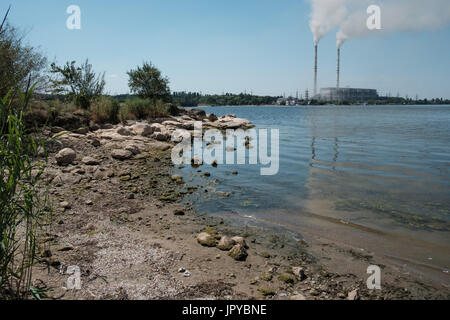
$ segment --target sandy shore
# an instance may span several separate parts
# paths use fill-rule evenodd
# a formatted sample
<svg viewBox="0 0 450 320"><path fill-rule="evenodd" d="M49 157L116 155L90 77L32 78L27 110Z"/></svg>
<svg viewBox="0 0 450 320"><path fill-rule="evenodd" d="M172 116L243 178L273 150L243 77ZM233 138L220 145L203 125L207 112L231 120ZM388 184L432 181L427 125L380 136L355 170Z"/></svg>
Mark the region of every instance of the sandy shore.
<svg viewBox="0 0 450 320"><path fill-rule="evenodd" d="M181 204L183 197L198 190L186 186L176 173L170 159L171 144L160 134L169 134L170 130L177 127L176 121L171 123L153 125L154 129L141 126L107 126L103 129L65 134L49 145L49 165L45 175L46 182L55 210L55 215L40 242L42 249L34 274L34 286L49 290L49 297L59 299L291 299L296 300L321 299L449 299L449 289L439 283L413 277L396 266L378 264L383 268L383 290L368 290L366 285L368 265L377 263L369 253L359 251L357 247L344 246L311 236L305 241L284 230L263 226L237 226L233 218L198 215L191 207ZM239 261L229 256L229 252L199 244L197 236L205 231L217 241L223 236L232 237L239 236L245 239L247 257ZM81 271L82 290L66 290L68 276L66 272L68 266L78 266ZM68 147L77 155L62 155L58 152ZM48 136L62 130L56 127Z"/></svg>

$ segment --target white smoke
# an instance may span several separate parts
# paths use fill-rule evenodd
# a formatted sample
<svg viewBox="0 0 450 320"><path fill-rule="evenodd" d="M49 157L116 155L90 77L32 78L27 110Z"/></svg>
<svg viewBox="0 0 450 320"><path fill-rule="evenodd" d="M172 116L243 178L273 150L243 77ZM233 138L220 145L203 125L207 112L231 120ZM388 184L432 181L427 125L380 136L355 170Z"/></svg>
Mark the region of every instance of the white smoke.
<svg viewBox="0 0 450 320"><path fill-rule="evenodd" d="M346 5L350 0L310 0L312 8L310 19L310 28L313 34L314 38L314 44L317 45L321 38L326 35L334 29L340 26L346 18L348 14Z"/></svg>
<svg viewBox="0 0 450 320"><path fill-rule="evenodd" d="M450 0L388 0L350 0L352 4L347 4L349 15L341 22L339 30L337 34L337 46L340 47L347 39L367 36L373 34L401 31L410 31L433 30L450 23ZM367 26L367 21L368 17L367 8L372 4L377 5L381 8L381 30L369 30Z"/></svg>

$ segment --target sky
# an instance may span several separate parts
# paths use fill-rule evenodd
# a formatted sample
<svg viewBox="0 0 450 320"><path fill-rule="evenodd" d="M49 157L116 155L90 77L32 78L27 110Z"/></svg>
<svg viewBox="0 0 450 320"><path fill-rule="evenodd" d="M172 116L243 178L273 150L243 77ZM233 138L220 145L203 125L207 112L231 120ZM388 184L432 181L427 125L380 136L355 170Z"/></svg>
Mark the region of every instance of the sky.
<svg viewBox="0 0 450 320"><path fill-rule="evenodd" d="M9 22L21 28L26 36L26 42L39 48L51 61L61 65L68 61L83 62L87 57L96 72L106 72L106 89L109 94L129 93L127 71L147 61L151 61L169 78L171 91L192 91L212 94L248 92L258 95L301 95L306 89L313 90L313 38L309 27L310 3L306 0L128 0L39 0L1 0L0 13L5 13L10 1L12 5ZM341 87L375 88L383 95L387 94L423 98L450 98L450 25L434 31L402 32L350 40L344 44L341 53ZM319 46L319 87L333 87L336 82L336 29L322 39ZM81 30L70 30L65 26L69 15L65 12L70 5L78 5L81 10Z"/></svg>

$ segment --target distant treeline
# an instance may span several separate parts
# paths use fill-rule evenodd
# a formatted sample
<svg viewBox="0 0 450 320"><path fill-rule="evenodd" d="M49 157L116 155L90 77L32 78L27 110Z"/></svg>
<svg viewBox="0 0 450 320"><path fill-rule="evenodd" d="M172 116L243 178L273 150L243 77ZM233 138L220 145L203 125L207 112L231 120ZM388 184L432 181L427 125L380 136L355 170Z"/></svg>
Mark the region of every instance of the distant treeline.
<svg viewBox="0 0 450 320"><path fill-rule="evenodd" d="M242 94L234 94L228 93L221 95L203 95L199 93L193 92L175 92L171 94L173 103L183 106L200 106L204 105L213 106L228 106L251 105L270 105L275 104L279 97L263 96L259 96L248 94L240 93Z"/></svg>
<svg viewBox="0 0 450 320"><path fill-rule="evenodd" d="M415 99L399 97L380 97L375 100L370 100L363 102L372 105L450 105L450 100L441 98L427 99ZM340 105L344 105L361 104L357 103L345 101L341 101L334 103Z"/></svg>

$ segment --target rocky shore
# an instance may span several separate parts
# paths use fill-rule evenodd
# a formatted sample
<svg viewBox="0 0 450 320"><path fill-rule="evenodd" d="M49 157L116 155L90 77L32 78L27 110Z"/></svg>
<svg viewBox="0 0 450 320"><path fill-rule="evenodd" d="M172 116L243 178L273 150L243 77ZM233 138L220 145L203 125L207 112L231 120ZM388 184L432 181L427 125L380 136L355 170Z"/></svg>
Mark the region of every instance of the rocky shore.
<svg viewBox="0 0 450 320"><path fill-rule="evenodd" d="M41 150L41 156L48 154L49 163L44 175L44 182L53 204L54 216L45 228L46 233L40 240L41 253L34 274L33 286L47 290L49 298L64 299L289 299L293 300L324 299L354 300L361 299L388 299L441 298L437 290L421 290L423 286L393 277L391 283L385 283L382 291L368 291L365 278L354 274L339 274L330 272L310 253L308 242L296 240L274 230L248 226L234 227L223 218L197 214L191 207L180 203L186 195L196 192L198 187L188 187L172 165L170 154L172 146L171 135L177 129L193 130L194 121L202 121L206 127L222 129L252 128L251 122L231 115L219 118L214 115L206 115L202 110L191 110L178 117L156 120L152 123L131 121L124 125L92 125L67 131L65 127L54 127L44 132L48 142L46 150ZM68 266L78 266L81 271L82 290L67 290ZM353 256L354 260L364 260L365 256ZM408 290L403 286L408 282Z"/></svg>

